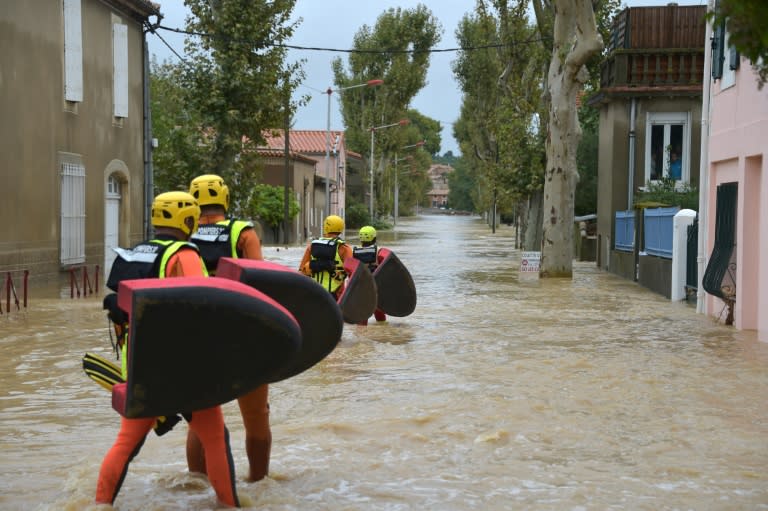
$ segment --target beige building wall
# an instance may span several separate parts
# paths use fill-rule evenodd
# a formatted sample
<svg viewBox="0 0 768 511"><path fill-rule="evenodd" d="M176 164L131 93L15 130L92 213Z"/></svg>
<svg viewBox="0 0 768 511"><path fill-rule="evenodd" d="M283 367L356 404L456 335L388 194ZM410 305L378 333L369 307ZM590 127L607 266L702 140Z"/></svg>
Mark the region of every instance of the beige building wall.
<svg viewBox="0 0 768 511"><path fill-rule="evenodd" d="M615 221L614 212L632 208L629 195L630 114L631 102L630 97L611 101L601 106L599 130L598 175L598 231L597 266L610 269L610 252L613 248ZM646 122L649 113L690 112L690 148L687 154L690 160L688 164L690 185L698 186L701 136L701 101L699 96L667 98L654 97L636 98L635 143L633 188L633 200L640 188L646 185L645 174L647 137Z"/></svg>
<svg viewBox="0 0 768 511"><path fill-rule="evenodd" d="M289 164L289 174L288 178L291 197L299 203L299 213L292 223L292 228L287 242L302 244L312 235L317 235L322 222L318 215L314 214L315 208L315 180L316 162L310 158L294 155ZM265 156L262 177L262 183L274 186L285 186L285 160L279 156ZM263 238L264 243L274 244L280 242L270 233L265 232Z"/></svg>
<svg viewBox="0 0 768 511"><path fill-rule="evenodd" d="M0 152L3 156L0 210L0 272L29 270L31 282L69 277L60 260L61 230L61 169L63 163L82 164L85 170L85 263L89 269L104 263L105 190L108 177L112 172L123 185L119 221L119 244L127 246L144 238L143 73L143 38L140 21L134 18L147 3L139 2L127 12L121 12L100 0L81 0L82 68L82 101L70 102L64 100L64 20L62 0L39 1L5 0L0 11L0 109L3 113L0 123ZM113 27L114 23L126 25L128 56L128 116L117 118L113 115Z"/></svg>

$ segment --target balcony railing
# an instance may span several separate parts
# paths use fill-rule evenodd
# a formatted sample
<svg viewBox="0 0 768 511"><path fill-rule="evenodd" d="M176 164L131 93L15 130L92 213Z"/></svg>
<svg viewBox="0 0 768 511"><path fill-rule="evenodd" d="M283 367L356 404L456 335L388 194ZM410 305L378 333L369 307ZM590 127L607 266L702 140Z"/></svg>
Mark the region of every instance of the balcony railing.
<svg viewBox="0 0 768 511"><path fill-rule="evenodd" d="M697 86L702 84L703 76L704 54L703 49L617 49L603 64L601 70L601 88L620 87L640 87Z"/></svg>

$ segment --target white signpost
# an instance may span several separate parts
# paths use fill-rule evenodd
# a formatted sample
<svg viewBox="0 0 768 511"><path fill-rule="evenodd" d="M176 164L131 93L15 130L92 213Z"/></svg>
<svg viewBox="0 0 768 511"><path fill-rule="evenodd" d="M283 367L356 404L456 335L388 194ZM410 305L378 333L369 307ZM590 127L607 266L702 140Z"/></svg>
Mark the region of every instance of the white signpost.
<svg viewBox="0 0 768 511"><path fill-rule="evenodd" d="M534 274L538 276L540 269L541 252L535 252L522 252L521 263L519 273Z"/></svg>

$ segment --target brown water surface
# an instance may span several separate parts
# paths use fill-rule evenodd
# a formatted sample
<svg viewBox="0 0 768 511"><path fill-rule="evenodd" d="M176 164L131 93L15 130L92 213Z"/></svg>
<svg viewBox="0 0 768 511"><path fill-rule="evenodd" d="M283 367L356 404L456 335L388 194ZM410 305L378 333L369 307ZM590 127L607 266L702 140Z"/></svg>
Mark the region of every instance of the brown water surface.
<svg viewBox="0 0 768 511"><path fill-rule="evenodd" d="M326 360L299 376L270 387L274 444L269 478L247 484L242 424L235 404L224 405L231 433L241 501L246 509L287 510L701 510L768 509L768 345L758 343L753 332L740 332L697 314L692 306L674 302L595 268L594 263L576 263L573 280L529 280L518 275L519 255L513 248L512 228L502 226L495 235L476 217L426 216L399 221L396 233L381 233L379 243L393 249L410 269L418 288L419 304L413 315L366 327L346 325L341 344ZM85 350L112 356L101 295L75 300L57 291L30 298L28 309L0 316L0 510L76 510L91 507L100 461L114 439L119 424L106 392L84 376L80 361ZM160 439L152 433L131 467L115 505L118 510L214 510L216 500L207 482L187 474L184 454L185 424ZM271 248L264 249L267 259L296 267L304 247Z"/></svg>

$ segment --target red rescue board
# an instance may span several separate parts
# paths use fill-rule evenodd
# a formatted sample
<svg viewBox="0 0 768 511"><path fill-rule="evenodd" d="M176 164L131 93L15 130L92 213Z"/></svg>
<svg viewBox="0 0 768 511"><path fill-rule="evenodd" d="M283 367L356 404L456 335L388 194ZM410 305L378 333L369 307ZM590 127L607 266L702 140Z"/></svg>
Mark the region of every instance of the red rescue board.
<svg viewBox="0 0 768 511"><path fill-rule="evenodd" d="M225 403L245 394L266 382L269 376L289 364L301 347L301 331L298 323L288 310L273 299L245 284L227 279L196 277L130 280L121 282L118 289L118 305L129 314L129 338L126 382L113 388L113 407L127 418L166 416L181 412L189 412Z"/></svg>

